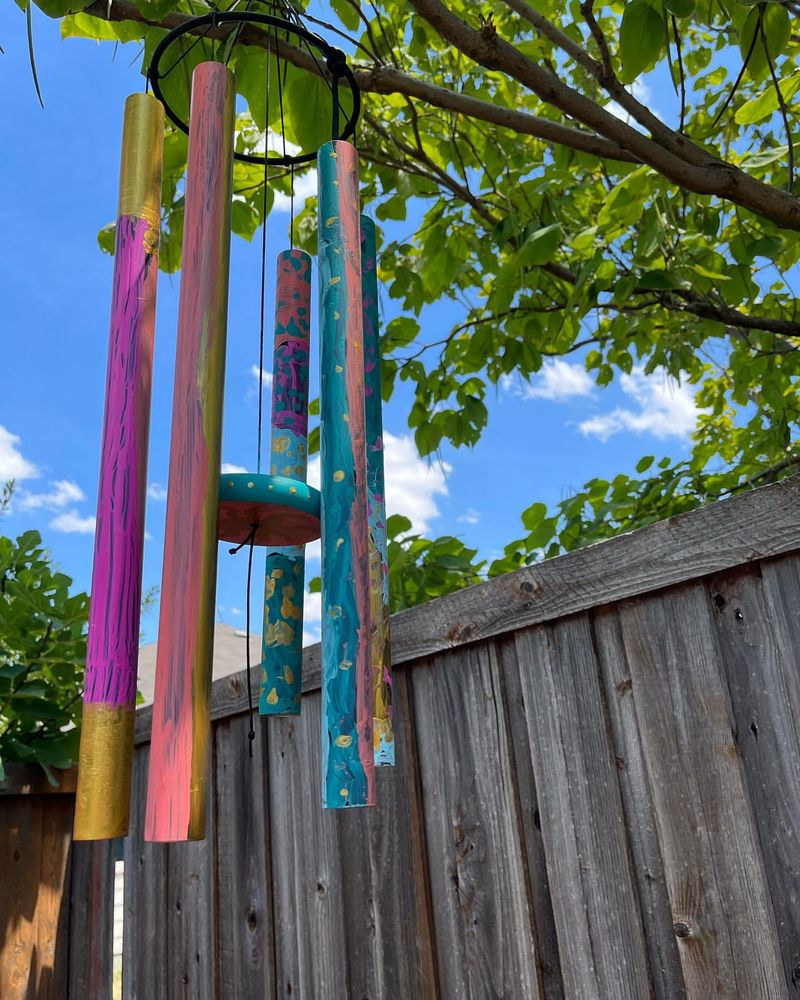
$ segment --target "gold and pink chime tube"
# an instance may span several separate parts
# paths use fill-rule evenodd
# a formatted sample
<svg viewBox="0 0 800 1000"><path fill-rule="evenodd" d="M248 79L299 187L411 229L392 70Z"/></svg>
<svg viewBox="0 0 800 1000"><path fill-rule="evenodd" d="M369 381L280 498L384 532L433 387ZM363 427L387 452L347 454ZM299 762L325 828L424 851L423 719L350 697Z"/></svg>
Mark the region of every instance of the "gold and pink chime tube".
<svg viewBox="0 0 800 1000"><path fill-rule="evenodd" d="M176 841L200 839L204 836L210 735L210 706L217 553L217 528L229 269L235 91L232 73L221 63L198 64L192 78L191 113L171 444L152 733L145 827L146 841Z"/></svg>
<svg viewBox="0 0 800 1000"><path fill-rule="evenodd" d="M164 112L159 100L140 92L127 98L124 118L105 405L92 580L84 700L74 830L75 840L114 838L125 834L128 830L139 635L156 294L160 212Z"/></svg>

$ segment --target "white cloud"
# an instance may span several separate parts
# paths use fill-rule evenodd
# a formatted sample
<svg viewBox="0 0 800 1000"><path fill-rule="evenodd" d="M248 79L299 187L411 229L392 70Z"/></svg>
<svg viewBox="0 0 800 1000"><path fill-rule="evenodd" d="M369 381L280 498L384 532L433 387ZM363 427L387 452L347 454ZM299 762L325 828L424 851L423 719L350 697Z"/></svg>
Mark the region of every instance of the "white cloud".
<svg viewBox="0 0 800 1000"><path fill-rule="evenodd" d="M261 369L262 373L262 382L264 387L271 388L273 380L273 373L265 369ZM258 381L259 375L259 367L256 363L251 366L251 374L256 381Z"/></svg>
<svg viewBox="0 0 800 1000"><path fill-rule="evenodd" d="M313 644L321 640L321 594L306 591L304 595L303 644L305 646Z"/></svg>
<svg viewBox="0 0 800 1000"><path fill-rule="evenodd" d="M72 503L80 502L86 499L85 495L79 486L70 480L60 480L53 482L51 491L42 493L32 493L22 492L18 501L20 509L25 510L43 509L48 510L60 510Z"/></svg>
<svg viewBox="0 0 800 1000"><path fill-rule="evenodd" d="M81 516L76 510L69 510L55 517L50 523L50 527L57 531L65 533L93 534L95 530L95 516Z"/></svg>
<svg viewBox="0 0 800 1000"><path fill-rule="evenodd" d="M245 473L248 471L245 467L230 463L222 463L221 468L221 472L223 475Z"/></svg>
<svg viewBox="0 0 800 1000"><path fill-rule="evenodd" d="M311 169L295 179L294 211L296 216L303 210L307 198L317 194L317 169ZM291 199L289 195L276 191L274 196L273 211L290 213L291 209Z"/></svg>
<svg viewBox="0 0 800 1000"><path fill-rule="evenodd" d="M653 106L653 98L650 86L643 79L636 79L628 89L632 96L647 108L659 120L664 121L661 115ZM617 102L612 100L603 107L608 112L632 127L642 131L642 126L634 119Z"/></svg>
<svg viewBox="0 0 800 1000"><path fill-rule="evenodd" d="M159 483L152 483L148 486L147 495L151 500L158 502L164 502L167 498L167 491L166 487Z"/></svg>
<svg viewBox="0 0 800 1000"><path fill-rule="evenodd" d="M19 436L11 433L0 424L0 481L14 480L19 481L30 478L36 478L40 474L38 468L21 454L18 447L20 440Z"/></svg>
<svg viewBox="0 0 800 1000"><path fill-rule="evenodd" d="M473 525L478 524L480 520L479 512L473 508L469 507L465 513L457 518L458 522Z"/></svg>
<svg viewBox="0 0 800 1000"><path fill-rule="evenodd" d="M695 428L698 410L695 401L695 388L672 379L662 368L648 377L641 367L637 367L629 374L623 374L620 380L621 389L637 404L637 409L619 407L608 413L590 418L580 423L579 428L584 435L596 437L605 442L612 436L623 431L651 434L658 438L676 437L687 438Z"/></svg>
<svg viewBox="0 0 800 1000"><path fill-rule="evenodd" d="M525 399L537 398L554 401L561 401L577 397L584 397L590 395L594 387L594 383L583 365L579 363L571 364L561 359L550 359L545 361L532 384L523 386L518 393Z"/></svg>
<svg viewBox="0 0 800 1000"><path fill-rule="evenodd" d="M445 482L451 467L446 463L430 463L420 457L411 436L397 436L385 431L384 435L385 489L388 515L401 514L411 519L413 533L425 533L432 519L440 514L435 497L449 493ZM320 489L320 458L318 454L308 464L308 482L316 488Z"/></svg>

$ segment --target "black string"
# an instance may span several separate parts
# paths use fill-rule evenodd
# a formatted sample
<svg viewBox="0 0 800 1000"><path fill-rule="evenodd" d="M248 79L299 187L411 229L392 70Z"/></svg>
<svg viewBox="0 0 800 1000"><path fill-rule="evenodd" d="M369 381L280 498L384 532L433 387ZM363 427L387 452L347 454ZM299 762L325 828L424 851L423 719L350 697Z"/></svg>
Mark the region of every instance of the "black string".
<svg viewBox="0 0 800 1000"><path fill-rule="evenodd" d="M261 258L260 293L259 353L257 442L257 474L261 473L263 406L263 380L265 333L266 254L267 244L267 207L269 163L269 118L272 45L267 51L265 134L264 167L264 175L262 205L262 235Z"/></svg>
<svg viewBox="0 0 800 1000"><path fill-rule="evenodd" d="M294 201L295 197L294 178L294 164L291 164L290 171L290 182L291 186L290 191L290 249L294 250Z"/></svg>
<svg viewBox="0 0 800 1000"><path fill-rule="evenodd" d="M229 554L234 555L249 544L246 604L246 682L248 702L249 724L248 738L249 744L249 757L253 757L253 742L256 736L253 722L254 716L254 704L252 688L250 648L250 614L253 552L256 534L259 527L259 523L255 523L250 526L251 530L243 542L229 550Z"/></svg>
<svg viewBox="0 0 800 1000"><path fill-rule="evenodd" d="M246 668L249 723L248 740L249 757L253 757L253 743L255 739L255 733L253 721L254 713L251 673L250 648L250 614L253 549L257 525L253 525L251 533L248 557L247 584L246 627Z"/></svg>

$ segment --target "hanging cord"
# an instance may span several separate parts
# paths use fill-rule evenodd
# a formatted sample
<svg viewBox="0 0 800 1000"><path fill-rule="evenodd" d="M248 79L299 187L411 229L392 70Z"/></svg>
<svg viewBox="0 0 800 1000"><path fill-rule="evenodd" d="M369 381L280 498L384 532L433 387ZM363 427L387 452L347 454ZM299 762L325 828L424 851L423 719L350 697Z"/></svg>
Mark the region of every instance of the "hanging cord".
<svg viewBox="0 0 800 1000"><path fill-rule="evenodd" d="M290 167L290 249L294 250L294 220L295 216L294 207L295 195L294 172L294 164L292 163Z"/></svg>
<svg viewBox="0 0 800 1000"><path fill-rule="evenodd" d="M269 150L269 119L272 47L270 44L267 55L266 92L266 109L263 194L262 203L262 234L261 257L260 298L259 353L257 451L257 473L261 474L262 452L263 396L265 329L266 258L267 242L267 205L269 170L268 154ZM280 64L278 70L280 74Z"/></svg>
<svg viewBox="0 0 800 1000"><path fill-rule="evenodd" d="M229 554L234 555L249 544L247 579L246 628L246 682L249 720L248 743L249 756L253 758L253 744L256 735L254 727L254 705L251 674L250 639L250 614L253 552L255 539L259 524L251 524L251 530L243 542L229 550Z"/></svg>

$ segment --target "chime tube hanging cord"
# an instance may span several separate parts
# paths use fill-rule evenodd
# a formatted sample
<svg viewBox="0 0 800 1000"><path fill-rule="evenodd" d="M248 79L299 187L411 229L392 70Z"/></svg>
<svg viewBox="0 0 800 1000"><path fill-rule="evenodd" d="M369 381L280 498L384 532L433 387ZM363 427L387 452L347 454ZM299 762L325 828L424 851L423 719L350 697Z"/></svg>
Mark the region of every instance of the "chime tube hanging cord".
<svg viewBox="0 0 800 1000"><path fill-rule="evenodd" d="M363 214L360 220L361 234L362 311L364 344L365 420L369 537L371 644L373 697L373 738L374 760L376 766L392 766L395 762L395 748L392 719L392 699L388 549L385 502L380 342L378 303L376 232L374 222Z"/></svg>
<svg viewBox="0 0 800 1000"><path fill-rule="evenodd" d="M204 837L210 737L210 705L217 552L217 526L229 268L235 90L232 73L221 63L209 62L197 65L192 78L191 113L171 443L155 691L145 827L146 841L181 841Z"/></svg>
<svg viewBox="0 0 800 1000"><path fill-rule="evenodd" d="M338 139L324 144L318 152L319 216L319 299L321 342L320 414L322 521L322 805L331 808L374 804L373 699L370 630L369 538L367 518L366 462L364 414L364 377L358 177L358 158L354 146Z"/></svg>
<svg viewBox="0 0 800 1000"><path fill-rule="evenodd" d="M306 482L308 455L308 410L311 285L311 258L306 252L292 249L284 251L278 257L276 292L275 331L271 422L271 474ZM302 689L302 652L305 545L268 548L266 553L261 685L259 709L261 715L299 715Z"/></svg>
<svg viewBox="0 0 800 1000"><path fill-rule="evenodd" d="M75 840L105 839L124 835L128 829L139 635L147 469L157 277L164 115L162 104L149 94L131 94L125 105L105 404L87 650L86 674L74 830Z"/></svg>

